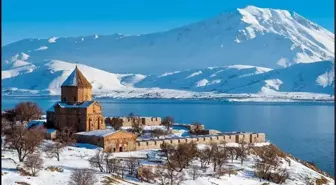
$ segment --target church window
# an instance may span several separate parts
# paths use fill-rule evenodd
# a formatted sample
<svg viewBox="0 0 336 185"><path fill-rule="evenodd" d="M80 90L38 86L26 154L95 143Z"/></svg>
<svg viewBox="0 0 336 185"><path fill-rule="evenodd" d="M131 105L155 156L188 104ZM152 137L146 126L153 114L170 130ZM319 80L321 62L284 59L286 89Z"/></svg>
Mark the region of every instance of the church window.
<svg viewBox="0 0 336 185"><path fill-rule="evenodd" d="M63 97L63 101L65 102L66 101L66 97Z"/></svg>
<svg viewBox="0 0 336 185"><path fill-rule="evenodd" d="M78 101L77 100L76 96L74 96L74 102Z"/></svg>

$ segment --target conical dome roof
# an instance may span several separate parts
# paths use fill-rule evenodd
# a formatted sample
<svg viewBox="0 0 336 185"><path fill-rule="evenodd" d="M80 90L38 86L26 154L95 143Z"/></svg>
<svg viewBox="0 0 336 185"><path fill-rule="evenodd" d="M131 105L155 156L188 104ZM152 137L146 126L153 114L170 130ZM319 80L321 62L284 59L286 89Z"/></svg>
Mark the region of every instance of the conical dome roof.
<svg viewBox="0 0 336 185"><path fill-rule="evenodd" d="M79 87L86 88L92 88L91 84L88 81L84 76L80 70L76 66L75 70L71 73L67 79L63 82L62 87L65 86Z"/></svg>

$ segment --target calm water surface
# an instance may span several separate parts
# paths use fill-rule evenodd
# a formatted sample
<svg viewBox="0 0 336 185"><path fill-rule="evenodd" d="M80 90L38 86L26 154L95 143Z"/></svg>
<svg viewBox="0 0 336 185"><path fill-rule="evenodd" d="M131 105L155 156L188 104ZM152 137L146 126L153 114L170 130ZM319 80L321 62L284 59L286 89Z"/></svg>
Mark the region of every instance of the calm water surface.
<svg viewBox="0 0 336 185"><path fill-rule="evenodd" d="M216 100L129 100L99 99L103 107L104 116L123 116L127 115L131 112L144 116L173 116L177 122L184 123L190 123L193 121L198 121L206 125L207 128L223 131L235 131L262 132L266 133L266 139L274 143L282 149L290 153L299 158L316 163L319 167L333 175L334 169L334 104L330 103L235 103ZM36 102L45 110L49 108L54 102L59 100L59 97L2 97L2 109L9 108L22 101L32 101Z"/></svg>

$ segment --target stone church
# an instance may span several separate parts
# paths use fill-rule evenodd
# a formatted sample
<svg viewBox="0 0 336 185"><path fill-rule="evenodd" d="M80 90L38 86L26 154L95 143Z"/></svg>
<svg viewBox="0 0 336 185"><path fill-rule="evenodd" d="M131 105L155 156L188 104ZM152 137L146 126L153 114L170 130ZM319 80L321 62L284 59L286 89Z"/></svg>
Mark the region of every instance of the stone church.
<svg viewBox="0 0 336 185"><path fill-rule="evenodd" d="M92 100L92 86L84 76L77 66L75 69L64 82L61 87L61 101L55 103L47 112L47 125L53 125L54 128L59 129L66 127L71 127L77 132L100 130L105 129L104 118L102 112L102 108L99 102Z"/></svg>

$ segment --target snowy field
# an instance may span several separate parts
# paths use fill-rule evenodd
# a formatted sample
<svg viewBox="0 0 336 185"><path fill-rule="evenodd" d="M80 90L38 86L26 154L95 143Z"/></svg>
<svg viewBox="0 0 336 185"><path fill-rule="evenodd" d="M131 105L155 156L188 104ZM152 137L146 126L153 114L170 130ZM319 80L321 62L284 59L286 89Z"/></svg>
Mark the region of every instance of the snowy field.
<svg viewBox="0 0 336 185"><path fill-rule="evenodd" d="M94 146L85 144L78 144L77 147L71 146L66 147L64 151L61 155L60 160L46 158L44 153L43 155L44 163L44 169L39 172L37 177L21 176L16 167L18 166L22 166L22 164L18 162L16 153L12 151L2 150L2 158L1 162L2 170L2 184L11 185L17 185L17 182L25 182L31 185L64 185L68 183L72 170L76 168L90 168L88 159L93 156L98 148ZM249 155L242 166L240 160L236 160L228 162L227 165L232 165L232 169L237 169L237 174L229 176L227 175L217 178L210 176L212 168L211 166L202 172L202 176L193 181L190 176L187 169L183 171L184 175L183 185L193 185L197 184L206 185L222 184L235 185L259 185L266 181L260 182L258 178L254 176L253 167L257 158L255 155ZM290 175L285 184L292 185L305 185L304 178L308 176L315 178L321 178L322 175L291 159L291 165L289 166L287 161L282 158L282 167L287 168ZM123 158L132 157L143 158L139 160L141 165L155 165L146 159L148 154L149 157L153 156L155 152L154 150L145 150L143 151L113 153L113 157ZM116 180L117 184L140 184L145 184L147 183L142 183L133 177L128 177L126 176L124 180ZM111 177L110 174L99 172L97 168L96 171L96 176L99 181L95 184L101 185L105 177ZM63 169L63 172L52 172L45 169L50 166L59 167ZM334 184L334 180L327 177L324 177L329 180L329 185ZM267 145L270 143L262 143L258 145L261 146ZM48 143L52 141L44 141ZM234 146L237 144L232 144L230 145ZM269 184L273 185L274 183Z"/></svg>

